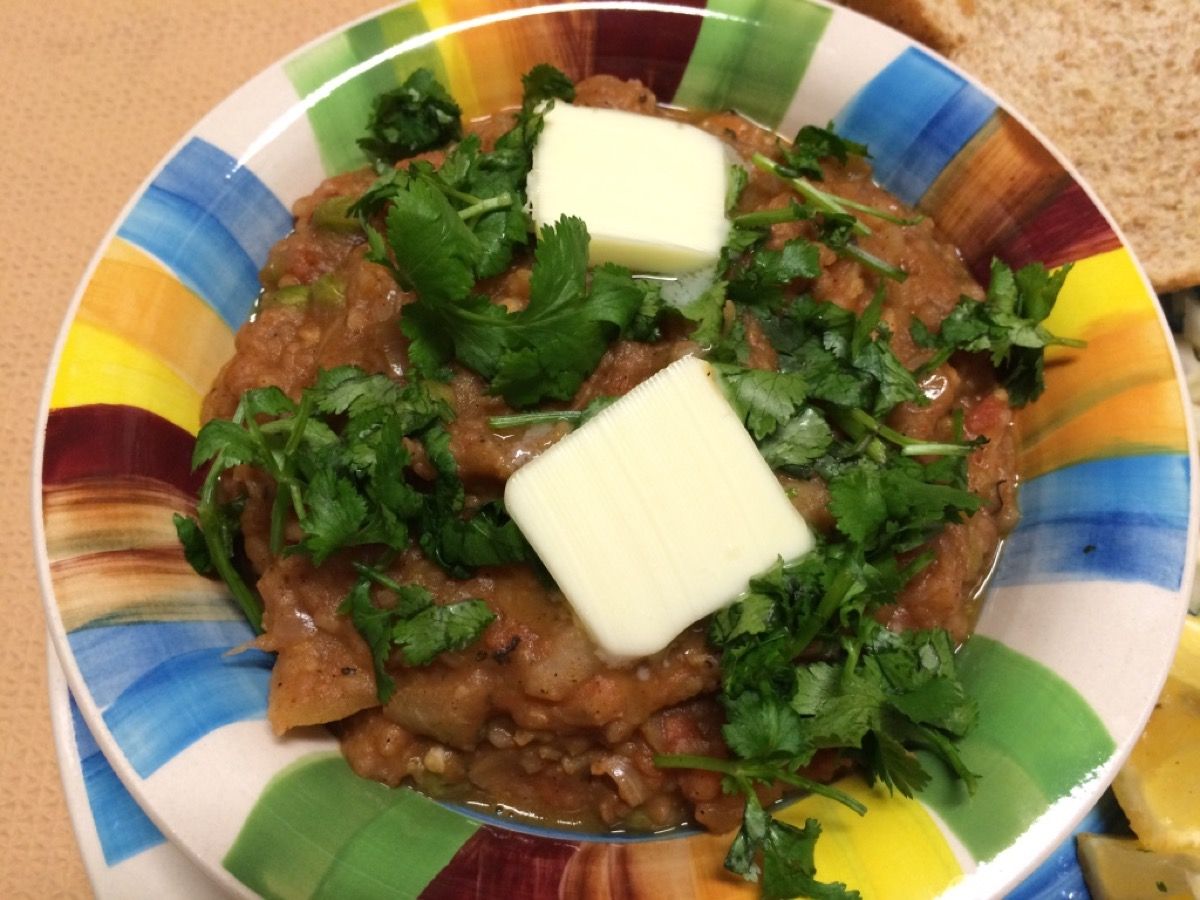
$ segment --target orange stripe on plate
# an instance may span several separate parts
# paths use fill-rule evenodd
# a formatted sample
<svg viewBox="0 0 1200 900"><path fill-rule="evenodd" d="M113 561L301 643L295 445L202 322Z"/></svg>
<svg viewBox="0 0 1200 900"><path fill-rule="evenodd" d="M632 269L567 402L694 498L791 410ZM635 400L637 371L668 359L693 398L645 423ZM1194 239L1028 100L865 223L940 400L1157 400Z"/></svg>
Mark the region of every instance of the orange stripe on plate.
<svg viewBox="0 0 1200 900"><path fill-rule="evenodd" d="M234 354L233 336L228 327L208 305L186 287L164 266L128 242L115 238L110 244L86 287L76 319L104 330L158 358L196 391L207 392L222 365Z"/></svg>
<svg viewBox="0 0 1200 900"><path fill-rule="evenodd" d="M1020 441L1020 471L1027 478L1086 460L1150 452L1183 452L1186 448L1186 427L1170 352L1163 337L1155 300L1149 296L1128 251L1120 249L1078 261L1068 278L1048 326L1054 333L1088 341L1085 349L1049 348L1046 359L1046 391L1036 403L1017 412Z"/></svg>
<svg viewBox="0 0 1200 900"><path fill-rule="evenodd" d="M523 15L495 23L485 28L475 28L449 35L438 41L437 46L447 71L451 90L463 109L464 117L469 119L519 104L521 99L521 76L538 63L551 63L576 79L589 73L596 15L590 11L551 15ZM486 14L512 12L526 5L507 0L421 0L419 6L431 30Z"/></svg>
<svg viewBox="0 0 1200 900"><path fill-rule="evenodd" d="M1039 142L1022 126L1003 111L998 111L952 160L921 199L919 206L933 217L971 265L991 248L997 246L1070 180L1070 176Z"/></svg>

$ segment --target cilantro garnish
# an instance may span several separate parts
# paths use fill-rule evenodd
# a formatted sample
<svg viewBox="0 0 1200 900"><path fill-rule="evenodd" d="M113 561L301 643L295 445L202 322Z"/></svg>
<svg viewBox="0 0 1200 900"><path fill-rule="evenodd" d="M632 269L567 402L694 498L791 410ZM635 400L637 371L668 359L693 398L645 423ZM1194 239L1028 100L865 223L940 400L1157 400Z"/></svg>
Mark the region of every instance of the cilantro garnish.
<svg viewBox="0 0 1200 900"><path fill-rule="evenodd" d="M297 404L274 387L247 391L231 420L210 420L198 434L192 465L210 464L197 508L197 520L176 516L176 526L190 562L202 574L213 570L225 580L253 626L261 630L262 602L246 584L234 563L234 544L238 530L237 507L219 502L216 489L221 473L238 464L250 464L268 473L276 484L270 535L273 554L304 553L318 566L336 552L358 546L378 547L385 560L417 540L426 554L455 576L464 577L477 567L529 559L529 548L498 502L464 515L465 495L443 426L453 415L447 404L418 379L400 385L387 377L346 366L321 373ZM432 612L409 628L414 648L432 646L429 629L446 627L451 636L464 633L448 613ZM420 442L437 474L434 484L427 488L411 473L406 438ZM301 538L289 544L285 537L286 523L296 521ZM362 621L370 619L360 601L347 601ZM410 659L425 659L425 651L414 650Z"/></svg>
<svg viewBox="0 0 1200 900"><path fill-rule="evenodd" d="M470 266L479 253L473 238L455 223L456 218L439 195L425 191L405 206L421 214L388 213L389 237L399 274L414 287L420 300L406 307L400 325L410 340L410 356L422 371L433 377L454 357L489 380L493 389L515 407L529 406L545 399L570 400L611 343L632 322L656 288L650 282L636 281L627 270L609 263L587 274L587 231L582 221L569 216L544 229L535 252L528 306L512 314L481 296L471 294ZM434 223L435 238L418 237L427 223ZM437 258L441 267L435 271L428 260Z"/></svg>
<svg viewBox="0 0 1200 900"><path fill-rule="evenodd" d="M858 245L856 239L873 233L871 228L855 216L855 212L905 227L921 221L921 216L908 218L834 194L816 186L813 182L824 180L820 160L832 158L844 164L851 155L868 156L867 147L841 137L828 128L804 126L791 146L779 145L780 161L756 152L751 161L756 168L775 175L789 184L801 198L784 208L752 212L733 217L733 239L742 248L765 236L767 227L784 222L810 220L816 223L819 240L840 255L854 260L874 272L895 281L904 281L908 276L904 270L873 255Z"/></svg>
<svg viewBox="0 0 1200 900"><path fill-rule="evenodd" d="M610 396L601 396L594 399L581 409L575 410L545 410L499 416L489 418L489 427L495 430L502 430L520 428L536 425L563 422L577 428L585 423L613 404L618 398Z"/></svg>
<svg viewBox="0 0 1200 900"><path fill-rule="evenodd" d="M846 163L851 156L869 157L868 148L863 144L849 140L835 133L831 122L826 128L810 125L802 126L790 146L784 145L779 146L784 165L793 177L803 176L823 181L822 159L833 159L842 164Z"/></svg>
<svg viewBox="0 0 1200 900"><path fill-rule="evenodd" d="M418 68L398 88L380 95L375 99L367 129L368 135L357 142L370 157L388 164L427 150L443 146L461 137L461 108L427 68Z"/></svg>
<svg viewBox="0 0 1200 900"><path fill-rule="evenodd" d="M395 681L385 667L393 652L398 650L406 664L412 666L427 665L443 652L463 648L476 641L495 617L485 602L476 598L443 605L435 604L431 593L422 586L399 584L377 568L356 564L359 578L339 608L339 612L349 616L371 650L380 702L387 703L395 689ZM391 594L393 605L381 607L372 601L371 585L379 585Z"/></svg>
<svg viewBox="0 0 1200 900"><path fill-rule="evenodd" d="M872 615L913 572L889 563L871 563L848 542L824 546L793 567L778 566L754 582L744 599L712 617L709 639L722 651L723 704L728 718L723 733L734 760L684 755L657 755L655 765L666 768L699 768L723 773L725 790L740 793L747 803L743 822L725 861L727 869L756 881L761 866L764 896L855 897L842 886L816 883L810 855L819 829L812 823L802 831L772 819L760 805L753 786L780 782L838 800L861 815L866 809L831 786L814 784L801 773L819 750L836 750L858 763L869 779L909 796L923 787L930 778L912 749L929 749L972 790L975 777L963 763L952 741L972 729L978 711L955 674L953 649L945 631L890 633ZM842 650L837 656L797 663L798 654L811 644Z"/></svg>
<svg viewBox="0 0 1200 900"><path fill-rule="evenodd" d="M780 783L833 797L861 813L864 808L833 788L811 786L802 773L820 751L834 751L857 763L869 779L911 796L930 780L913 749L929 750L972 790L975 777L963 763L953 742L974 727L975 708L954 671L953 649L945 631L892 634L874 617L932 558L920 549L941 529L976 512L982 501L967 489L966 458L977 442L922 442L889 428L883 420L900 402L926 403L913 374L896 358L881 317L885 293L881 287L861 315L804 297L752 308L778 355L779 371L759 371L728 364L715 365L729 400L772 467L826 480L835 527L806 558L755 578L741 600L711 617L708 637L721 653L724 735L732 760L679 755L656 756L656 765L671 768L700 768L723 773L725 789L745 797L743 824L728 853L726 867L751 880L762 879L764 896L850 897L844 885L817 882L812 864L812 849L820 828L812 821L802 830L775 820L761 806L754 786Z"/></svg>
<svg viewBox="0 0 1200 900"><path fill-rule="evenodd" d="M1048 346L1083 347L1084 341L1054 336L1041 323L1049 316L1072 265L1068 264L1050 273L1039 263L1028 264L1015 272L1001 260L993 259L991 266L991 279L983 303L964 296L942 323L937 333L932 333L917 319L912 320L911 333L918 345L939 351L925 368L931 370L957 351L987 351L1009 393L1010 403L1019 407L1037 399L1044 390L1044 348Z"/></svg>

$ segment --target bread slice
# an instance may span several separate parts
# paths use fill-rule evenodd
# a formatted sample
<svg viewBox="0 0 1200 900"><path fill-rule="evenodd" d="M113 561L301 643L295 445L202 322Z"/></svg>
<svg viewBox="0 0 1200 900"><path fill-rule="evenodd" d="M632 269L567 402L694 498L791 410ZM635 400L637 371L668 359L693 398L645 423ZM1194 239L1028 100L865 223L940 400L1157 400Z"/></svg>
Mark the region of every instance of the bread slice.
<svg viewBox="0 0 1200 900"><path fill-rule="evenodd" d="M1158 292L1166 292L1200 284L1200 4L1193 0L903 0L844 0L844 4L881 20L944 53L1030 119L1074 163L1117 220Z"/></svg>

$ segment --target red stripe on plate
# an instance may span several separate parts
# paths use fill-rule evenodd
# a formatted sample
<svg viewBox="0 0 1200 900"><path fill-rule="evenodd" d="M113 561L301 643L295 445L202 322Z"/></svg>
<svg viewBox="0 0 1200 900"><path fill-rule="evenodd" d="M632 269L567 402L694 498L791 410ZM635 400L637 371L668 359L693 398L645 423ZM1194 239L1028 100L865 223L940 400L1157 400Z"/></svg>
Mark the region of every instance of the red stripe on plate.
<svg viewBox="0 0 1200 900"><path fill-rule="evenodd" d="M1015 268L1037 260L1051 267L1117 249L1121 242L1100 210L1077 182L1072 181L1053 197L1029 220L1021 224L1018 231L997 248L997 255Z"/></svg>
<svg viewBox="0 0 1200 900"><path fill-rule="evenodd" d="M472 835L450 862L420 894L421 900L461 900L465 898L520 898L524 900L558 899L562 878L569 861L580 849L577 843L519 833L485 825Z"/></svg>
<svg viewBox="0 0 1200 900"><path fill-rule="evenodd" d="M703 16L690 14L649 12L642 10L606 10L598 10L593 63L594 72L639 79L654 91L660 102L669 102L675 96L700 32ZM676 0L676 6L704 9L705 0Z"/></svg>
<svg viewBox="0 0 1200 900"><path fill-rule="evenodd" d="M195 440L187 431L146 410L130 406L98 404L51 410L46 425L42 481L45 486L64 484L82 479L139 476L166 483L189 495L196 495L201 483L201 474L191 472L190 460Z"/></svg>

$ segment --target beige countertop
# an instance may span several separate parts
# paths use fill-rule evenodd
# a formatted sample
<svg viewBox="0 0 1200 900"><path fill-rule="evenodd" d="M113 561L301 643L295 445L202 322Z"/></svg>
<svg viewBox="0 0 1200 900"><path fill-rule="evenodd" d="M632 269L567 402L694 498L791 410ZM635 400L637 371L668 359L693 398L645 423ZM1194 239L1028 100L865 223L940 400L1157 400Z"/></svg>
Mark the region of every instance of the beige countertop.
<svg viewBox="0 0 1200 900"><path fill-rule="evenodd" d="M64 313L96 247L134 191L163 156L199 118L245 80L290 51L326 31L382 5L382 0L73 0L58 3L6 0L0 4L0 33L6 62L0 104L0 181L7 186L0 207L0 354L7 384L0 394L0 509L0 594L10 613L0 644L0 892L4 898L88 897L91 893L63 801L48 715L44 626L30 535L30 467L37 411L48 360Z"/></svg>

